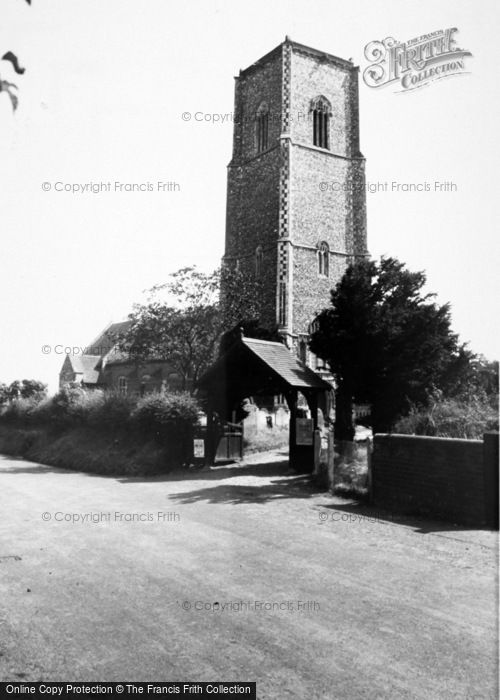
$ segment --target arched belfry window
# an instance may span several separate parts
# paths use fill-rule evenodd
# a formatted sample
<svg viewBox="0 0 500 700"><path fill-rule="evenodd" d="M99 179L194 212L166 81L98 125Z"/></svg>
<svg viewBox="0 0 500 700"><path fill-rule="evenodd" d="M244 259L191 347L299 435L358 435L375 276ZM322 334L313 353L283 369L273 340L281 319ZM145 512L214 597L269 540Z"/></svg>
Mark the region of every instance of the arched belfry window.
<svg viewBox="0 0 500 700"><path fill-rule="evenodd" d="M263 252L262 248L263 247L259 245L256 249L255 254L255 267L256 277L261 277L262 273Z"/></svg>
<svg viewBox="0 0 500 700"><path fill-rule="evenodd" d="M310 111L312 112L313 122L313 144L318 147L322 148L329 149L329 123L331 115L331 105L325 96L318 96L311 101Z"/></svg>
<svg viewBox="0 0 500 700"><path fill-rule="evenodd" d="M310 336L319 331L320 327L319 322L317 318L316 318L309 324L308 331L309 336Z"/></svg>
<svg viewBox="0 0 500 700"><path fill-rule="evenodd" d="M318 247L318 272L320 276L327 277L329 276L329 247L327 242L321 242Z"/></svg>
<svg viewBox="0 0 500 700"><path fill-rule="evenodd" d="M267 149L268 145L268 136L269 114L268 104L264 102L258 108L256 116L256 136L257 152L261 152Z"/></svg>

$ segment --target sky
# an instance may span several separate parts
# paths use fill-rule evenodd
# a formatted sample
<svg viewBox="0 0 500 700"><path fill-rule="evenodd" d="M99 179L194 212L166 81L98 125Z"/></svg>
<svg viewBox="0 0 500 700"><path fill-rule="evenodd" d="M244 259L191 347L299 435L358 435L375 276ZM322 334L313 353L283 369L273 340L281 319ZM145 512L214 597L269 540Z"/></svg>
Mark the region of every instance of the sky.
<svg viewBox="0 0 500 700"><path fill-rule="evenodd" d="M13 114L7 94L0 92L0 320L0 381L28 378L44 380L55 391L66 349L87 347L109 322L124 319L147 288L165 281L171 272L192 264L207 272L218 266L224 249L226 167L231 157L232 127L231 115L234 103L234 76L290 36L293 40L347 59L360 66L360 138L369 183L388 182L388 191L367 193L368 246L372 256L393 255L413 270L426 270L428 291L436 293L438 303L451 302L453 330L476 352L494 360L500 357L498 322L499 230L494 228L499 198L495 167L500 161L498 130L499 84L497 72L500 3L489 0L418 0L291 1L189 0L181 4L166 0L52 0L0 0L0 55L11 49L27 71L17 76L8 62L0 61L0 77L18 85L19 107ZM393 85L373 90L364 83L361 72L369 65L363 50L370 42L392 36L401 42L448 27L457 28L457 45L471 52L463 75L431 82L424 88L400 93ZM431 192L393 191L390 183L431 184ZM454 182L452 191L434 190L434 182ZM126 191L129 184L143 185L146 191ZM111 183L110 191L95 185Z"/></svg>

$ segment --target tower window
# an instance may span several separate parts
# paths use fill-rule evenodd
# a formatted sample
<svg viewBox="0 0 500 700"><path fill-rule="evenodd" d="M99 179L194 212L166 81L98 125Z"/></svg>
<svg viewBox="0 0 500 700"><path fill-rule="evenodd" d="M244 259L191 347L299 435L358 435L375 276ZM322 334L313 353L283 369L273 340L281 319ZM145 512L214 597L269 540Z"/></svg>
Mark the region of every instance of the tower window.
<svg viewBox="0 0 500 700"><path fill-rule="evenodd" d="M308 332L309 336L319 331L319 322L316 317L309 325Z"/></svg>
<svg viewBox="0 0 500 700"><path fill-rule="evenodd" d="M261 246L260 245L256 248L255 257L255 267L256 277L261 277L262 273L263 251Z"/></svg>
<svg viewBox="0 0 500 700"><path fill-rule="evenodd" d="M118 389L120 394L125 395L127 394L128 386L128 381L126 377L121 375L118 379Z"/></svg>
<svg viewBox="0 0 500 700"><path fill-rule="evenodd" d="M323 242L319 245L318 252L318 272L320 276L327 277L329 276L329 248L328 243Z"/></svg>
<svg viewBox="0 0 500 700"><path fill-rule="evenodd" d="M318 147L326 149L329 149L329 122L331 114L331 106L329 101L323 96L317 96L311 103L311 109L313 117L313 144Z"/></svg>
<svg viewBox="0 0 500 700"><path fill-rule="evenodd" d="M257 111L256 120L256 136L257 152L259 153L267 149L268 145L268 135L269 115L269 111L266 103L262 103Z"/></svg>

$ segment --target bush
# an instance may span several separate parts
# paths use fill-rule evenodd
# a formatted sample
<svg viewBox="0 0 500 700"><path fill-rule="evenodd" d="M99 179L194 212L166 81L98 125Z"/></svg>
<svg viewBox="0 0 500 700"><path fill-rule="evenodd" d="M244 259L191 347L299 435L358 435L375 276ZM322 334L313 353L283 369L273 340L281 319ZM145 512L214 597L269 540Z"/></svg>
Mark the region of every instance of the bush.
<svg viewBox="0 0 500 700"><path fill-rule="evenodd" d="M107 475L145 476L168 473L175 465L171 464L167 451L150 441L135 442L130 435L123 435L120 439L83 427L66 430L58 434L51 433L46 428L30 429L0 424L0 451L4 453L19 456L36 462L61 468Z"/></svg>
<svg viewBox="0 0 500 700"><path fill-rule="evenodd" d="M289 441L289 431L288 427L277 427L262 429L261 430L249 428L245 425L244 432L244 437L243 444L245 453L248 454L267 451L288 449Z"/></svg>
<svg viewBox="0 0 500 700"><path fill-rule="evenodd" d="M187 393L171 394L152 393L140 399L131 417L134 426L148 437L153 437L157 443L168 448L169 456L171 462L178 465L187 463L191 456L191 449L194 427L198 420L198 415L200 408L196 399Z"/></svg>
<svg viewBox="0 0 500 700"><path fill-rule="evenodd" d="M159 438L191 434L194 426L197 422L200 408L196 399L187 393L169 394L152 393L140 398L132 415L132 421L141 431Z"/></svg>
<svg viewBox="0 0 500 700"><path fill-rule="evenodd" d="M69 385L50 398L21 398L13 400L3 409L2 421L24 431L31 426L45 427L58 437L63 434L81 430L94 435L96 440L107 439L112 432L114 438L129 439L135 451L150 442L155 442L154 449L163 455L162 461L172 467L187 463L191 456L193 429L197 422L200 409L196 400L188 394L150 394L138 400L126 395L94 389L89 391L74 385ZM89 461L93 448L89 446L89 454L84 458ZM152 452L148 446L146 453Z"/></svg>
<svg viewBox="0 0 500 700"><path fill-rule="evenodd" d="M413 406L408 416L402 418L397 421L393 429L395 433L470 439L481 439L485 432L498 429L498 413L489 401L481 396L461 400L457 399L432 398L428 407L419 407Z"/></svg>
<svg viewBox="0 0 500 700"><path fill-rule="evenodd" d="M104 431L115 431L123 429L130 425L130 421L131 415L137 404L137 400L130 396L113 391L100 392L100 398L95 400L93 405L89 405L87 420L88 425Z"/></svg>
<svg viewBox="0 0 500 700"><path fill-rule="evenodd" d="M21 423L28 425L34 422L37 408L41 402L41 395L35 395L29 398L19 398L11 400L2 411L1 420L7 423Z"/></svg>
<svg viewBox="0 0 500 700"><path fill-rule="evenodd" d="M368 496L368 457L369 445L367 440L360 440L356 441L336 441L334 451L334 493L345 497L364 498Z"/></svg>
<svg viewBox="0 0 500 700"><path fill-rule="evenodd" d="M42 400L32 413L32 419L35 423L42 424L48 424L54 427L61 429L67 428L79 424L84 423L92 405L101 400L102 392L98 392L96 396L92 396L93 392L87 392L82 388L70 385L64 387L56 394L52 397Z"/></svg>

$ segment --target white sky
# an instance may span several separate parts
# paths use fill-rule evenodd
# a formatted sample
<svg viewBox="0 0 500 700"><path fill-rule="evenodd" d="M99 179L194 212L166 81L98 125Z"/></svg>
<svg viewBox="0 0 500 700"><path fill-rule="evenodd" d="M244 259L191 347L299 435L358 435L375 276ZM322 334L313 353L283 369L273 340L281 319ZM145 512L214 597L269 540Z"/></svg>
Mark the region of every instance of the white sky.
<svg viewBox="0 0 500 700"><path fill-rule="evenodd" d="M2 325L0 381L27 378L43 379L54 390L64 355L55 353L55 346L87 346L107 323L125 317L144 289L161 282L178 267L194 264L207 271L217 266L224 249L226 167L231 155L232 125L182 121L182 112L232 113L234 75L279 44L287 34L295 40L366 66L363 51L368 42L391 36L403 41L441 29L458 27L457 44L474 55L465 61L470 74L438 82L404 95L388 87L373 91L360 80L361 141L369 181L429 182L450 180L457 184L458 193L368 193L368 242L371 255L391 254L406 262L411 270L427 270L428 289L452 304L453 327L473 350L493 359L500 356L497 311L499 244L493 221L499 201L495 167L499 163L498 114L498 54L500 3L492 0L418 0L291 1L189 0L183 3L161 0L34 0L31 8L22 0L1 0L0 55L12 49L27 68L25 75L16 77L8 63L0 62L0 75L19 84L19 110L13 115L7 95L0 93L0 317ZM136 183L178 182L181 191L84 194L42 191L42 182L59 183L109 182ZM42 345L52 346L50 354L42 354Z"/></svg>

